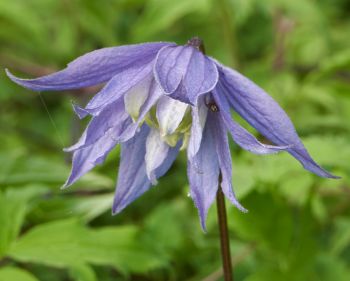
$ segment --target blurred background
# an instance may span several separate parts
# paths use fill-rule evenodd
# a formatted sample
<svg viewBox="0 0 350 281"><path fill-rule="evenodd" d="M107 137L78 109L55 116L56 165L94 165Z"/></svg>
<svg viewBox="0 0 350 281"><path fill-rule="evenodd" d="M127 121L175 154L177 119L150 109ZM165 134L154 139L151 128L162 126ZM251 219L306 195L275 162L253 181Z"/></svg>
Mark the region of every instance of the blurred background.
<svg viewBox="0 0 350 281"><path fill-rule="evenodd" d="M343 179L337 180L322 179L304 170L296 160L284 153L271 156L258 156L239 149L232 143L234 187L241 201L251 212L244 214L230 206L228 211L232 254L236 280L253 281L329 281L350 280L350 26L350 2L346 0L264 0L98 0L0 0L0 276L0 281L91 281L140 280L222 280L221 264L215 205L209 212L207 235L201 231L196 209L188 195L185 154L178 158L170 171L160 180L159 184L116 217L110 216L119 156L118 148L109 156L105 164L95 169L68 190L59 190L70 171L70 156L61 150L77 140L85 125L73 115L71 100L83 106L94 93L94 89L64 92L32 93L14 84L4 74L4 67L23 77L41 76L62 68L75 57L98 48L149 41L173 41L183 45L190 37L198 35L204 40L207 53L229 66L236 68L269 92L289 114L306 146L316 161Z"/></svg>

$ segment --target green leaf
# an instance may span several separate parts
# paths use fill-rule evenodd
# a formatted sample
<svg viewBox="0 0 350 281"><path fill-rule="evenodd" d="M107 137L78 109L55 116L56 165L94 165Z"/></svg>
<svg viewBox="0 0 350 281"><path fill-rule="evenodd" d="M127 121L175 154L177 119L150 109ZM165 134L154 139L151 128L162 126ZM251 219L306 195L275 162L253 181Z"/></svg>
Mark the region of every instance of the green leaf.
<svg viewBox="0 0 350 281"><path fill-rule="evenodd" d="M349 137L340 135L336 136L315 136L304 138L304 142L310 153L315 159L319 164L327 166L338 166L344 168L349 171L350 148L348 144L349 142Z"/></svg>
<svg viewBox="0 0 350 281"><path fill-rule="evenodd" d="M335 223L335 231L332 238L332 242L331 253L335 255L338 255L348 247L349 247L350 243L350 220L347 218L338 218L336 222Z"/></svg>
<svg viewBox="0 0 350 281"><path fill-rule="evenodd" d="M69 271L71 277L76 281L97 281L97 279L94 270L89 266L85 264L79 264L71 267Z"/></svg>
<svg viewBox="0 0 350 281"><path fill-rule="evenodd" d="M185 237L182 236L184 226L183 223L185 219L186 214L184 211L184 202L177 200L164 204L159 205L145 220L145 230L143 236L146 242L153 246L159 253L165 257L170 258L172 253L181 246ZM154 243L155 240L158 243Z"/></svg>
<svg viewBox="0 0 350 281"><path fill-rule="evenodd" d="M312 279L307 279L310 280L333 281L333 280L342 281L348 281L350 275L350 271L346 263L342 260L333 256L331 256L326 253L325 253L321 255L320 255L316 258L315 275L316 276Z"/></svg>
<svg viewBox="0 0 350 281"><path fill-rule="evenodd" d="M34 156L28 157L27 153L19 152L13 155L6 153L0 155L0 159L2 158L1 162L5 162L5 168L0 168L0 179L2 180L1 184L6 185L21 185L29 183L48 183L63 184L69 171L62 161L61 164L59 161L51 160L51 161L47 158L42 157L38 156ZM8 158L13 159L8 165L4 160Z"/></svg>
<svg viewBox="0 0 350 281"><path fill-rule="evenodd" d="M238 199L241 199L248 195L254 189L254 185L256 180L249 166L251 165L244 163L234 163L233 172L233 188L235 192Z"/></svg>
<svg viewBox="0 0 350 281"><path fill-rule="evenodd" d="M287 199L288 200L300 206L304 205L307 201L313 182L314 184L314 179L312 175L303 171L302 171L298 174L300 175L295 175L292 177L287 177L280 183L279 187L282 194L284 194Z"/></svg>
<svg viewBox="0 0 350 281"><path fill-rule="evenodd" d="M326 208L325 204L322 200L321 196L317 194L316 194L312 196L311 201L311 209L313 213L314 216L321 222L325 222L328 216L327 208Z"/></svg>
<svg viewBox="0 0 350 281"><path fill-rule="evenodd" d="M113 193L106 194L99 195L81 196L58 196L48 201L44 201L39 204L39 215L43 213L47 213L46 218L51 220L56 219L62 219L67 217L67 214L81 218L87 222L92 220L99 216L105 212L111 210L113 199Z"/></svg>
<svg viewBox="0 0 350 281"><path fill-rule="evenodd" d="M291 156L285 152L280 153L271 155L263 155L259 156L255 155L251 155L247 156L253 161L250 165L251 172L254 177L258 180L267 183L274 184L278 183L283 180L285 176L290 175L297 172L303 171L301 165Z"/></svg>
<svg viewBox="0 0 350 281"><path fill-rule="evenodd" d="M254 241L270 249L282 252L288 247L288 244L292 238L293 223L291 211L280 198L273 197L269 194L262 194L252 193L241 202L249 211L248 213L244 214L238 211L234 208L231 208L229 215L231 218L229 224L238 236L249 241Z"/></svg>
<svg viewBox="0 0 350 281"><path fill-rule="evenodd" d="M17 149L10 152L0 152L0 164L4 163L0 167L0 185L24 185L30 183L44 183L53 185L57 190L66 180L69 174L69 168L62 159L51 159L47 157L32 155L28 158L28 153L21 149ZM114 184L115 181L105 176L100 175L95 172L91 172L87 174L76 184L71 188L83 187L84 190L89 189L111 188Z"/></svg>
<svg viewBox="0 0 350 281"><path fill-rule="evenodd" d="M230 0L232 1L227 1L230 6L231 10L235 12L234 14L234 18L236 22L240 25L243 25L249 18L257 9L257 2L254 0Z"/></svg>
<svg viewBox="0 0 350 281"><path fill-rule="evenodd" d="M0 251L0 257L4 255L7 251L11 244L16 238L20 231L26 213L28 200L46 191L46 189L42 187L38 186L30 186L32 187L27 187L20 190L10 189L4 191L0 191Z"/></svg>
<svg viewBox="0 0 350 281"><path fill-rule="evenodd" d="M260 269L254 270L251 275L244 279L244 281L276 281L285 280L280 272L273 268L262 268ZM290 281L290 279L287 280Z"/></svg>
<svg viewBox="0 0 350 281"><path fill-rule="evenodd" d="M14 267L8 266L0 268L0 281L39 281L37 278L30 273L22 269Z"/></svg>
<svg viewBox="0 0 350 281"><path fill-rule="evenodd" d="M98 265L108 265L113 266L124 272L145 272L152 268L160 267L163 262L145 248L139 243L137 228L132 226L114 227L106 227L95 230L87 228L77 220L73 219L52 222L35 227L17 241L14 244L8 255L15 259L24 262L30 262L57 267L66 268L84 263L90 263Z"/></svg>
<svg viewBox="0 0 350 281"><path fill-rule="evenodd" d="M321 63L320 69L321 67L320 73L322 76L330 74L344 69L345 70L349 69L350 65L350 50L346 49L345 49L336 53L329 58L325 59Z"/></svg>

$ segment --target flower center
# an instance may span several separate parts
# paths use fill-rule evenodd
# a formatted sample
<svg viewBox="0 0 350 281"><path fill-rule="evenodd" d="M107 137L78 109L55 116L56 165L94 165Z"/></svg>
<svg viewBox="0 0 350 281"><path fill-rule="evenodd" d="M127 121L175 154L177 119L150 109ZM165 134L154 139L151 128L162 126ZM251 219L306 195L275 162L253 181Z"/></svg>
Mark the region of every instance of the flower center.
<svg viewBox="0 0 350 281"><path fill-rule="evenodd" d="M182 148L186 148L187 146L187 142L186 138L189 138L192 122L191 111L189 107L182 120L175 131L173 133L164 135L162 137L163 141L164 141L170 146L175 147L179 140L183 138L183 144ZM146 116L144 121L145 121L147 125L156 129L160 131L160 126L157 119L156 112L156 106L154 106L148 113Z"/></svg>

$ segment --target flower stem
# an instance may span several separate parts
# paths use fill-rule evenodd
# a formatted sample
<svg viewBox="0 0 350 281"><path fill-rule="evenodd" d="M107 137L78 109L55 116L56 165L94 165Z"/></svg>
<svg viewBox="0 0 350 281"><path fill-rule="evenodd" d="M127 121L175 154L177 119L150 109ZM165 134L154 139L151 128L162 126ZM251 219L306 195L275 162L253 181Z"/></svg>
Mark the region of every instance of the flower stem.
<svg viewBox="0 0 350 281"><path fill-rule="evenodd" d="M217 192L217 198L216 196L217 206L217 212L219 228L220 236L221 251L223 267L224 276L224 280L227 281L233 281L233 273L231 260L230 247L229 234L228 236L227 217L226 212L225 201L224 196L222 190L219 188Z"/></svg>

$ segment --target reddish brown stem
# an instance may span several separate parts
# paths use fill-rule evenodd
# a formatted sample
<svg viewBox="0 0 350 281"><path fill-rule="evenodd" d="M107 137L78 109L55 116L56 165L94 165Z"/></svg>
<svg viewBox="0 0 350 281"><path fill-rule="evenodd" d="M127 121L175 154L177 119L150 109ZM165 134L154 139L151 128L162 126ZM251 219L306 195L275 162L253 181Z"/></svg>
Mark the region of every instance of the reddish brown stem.
<svg viewBox="0 0 350 281"><path fill-rule="evenodd" d="M231 260L230 245L229 237L228 233L227 218L226 212L225 201L223 193L220 188L218 190L216 199L217 203L217 209L218 221L220 236L221 252L223 265L224 279L226 281L233 281L233 273Z"/></svg>

